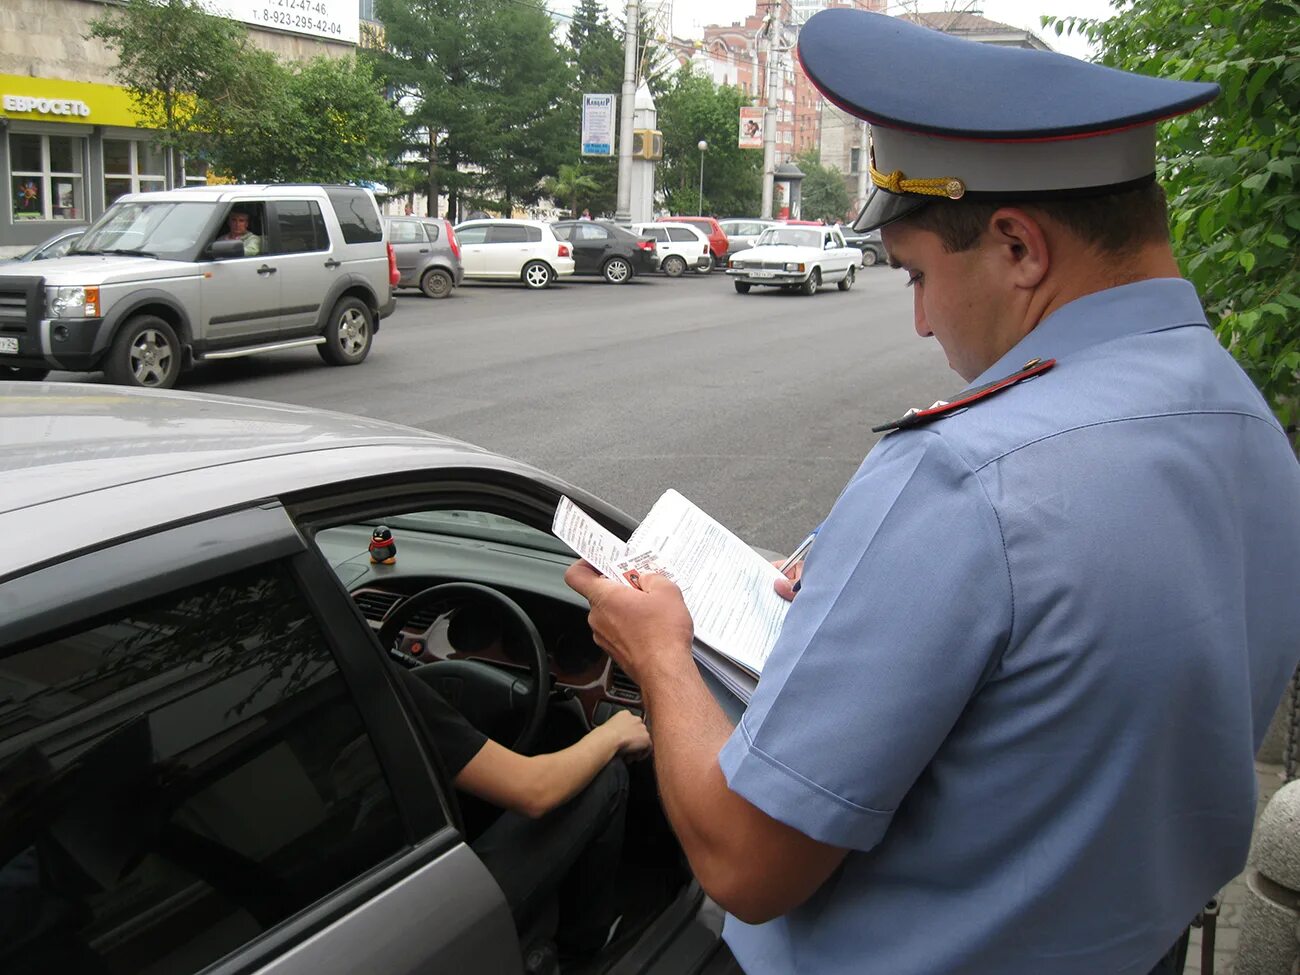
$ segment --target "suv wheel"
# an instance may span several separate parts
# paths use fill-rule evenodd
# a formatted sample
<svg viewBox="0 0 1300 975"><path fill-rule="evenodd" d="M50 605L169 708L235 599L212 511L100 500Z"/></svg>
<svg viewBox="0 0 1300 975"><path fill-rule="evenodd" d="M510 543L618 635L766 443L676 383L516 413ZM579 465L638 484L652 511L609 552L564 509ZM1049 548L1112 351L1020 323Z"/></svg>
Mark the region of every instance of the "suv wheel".
<svg viewBox="0 0 1300 975"><path fill-rule="evenodd" d="M675 255L670 255L663 260L661 269L668 277L679 277L686 271L686 262L682 257Z"/></svg>
<svg viewBox="0 0 1300 975"><path fill-rule="evenodd" d="M444 298L450 295L453 288L453 280L450 274L444 270L434 268L426 271L420 280L420 288L426 297L435 298Z"/></svg>
<svg viewBox="0 0 1300 975"><path fill-rule="evenodd" d="M344 297L338 301L331 312L324 333L327 342L317 347L320 355L325 362L331 365L341 366L358 364L365 359L372 345L374 329L371 310L363 301L355 297Z"/></svg>
<svg viewBox="0 0 1300 975"><path fill-rule="evenodd" d="M845 292L851 289L855 281L855 268L850 267L847 272L844 278L839 281L837 285L838 289Z"/></svg>
<svg viewBox="0 0 1300 975"><path fill-rule="evenodd" d="M41 381L47 377L51 370L33 367L0 366L0 380L37 381Z"/></svg>
<svg viewBox="0 0 1300 975"><path fill-rule="evenodd" d="M166 389L174 386L181 372L182 350L174 330L164 319L153 315L139 315L130 319L123 325L114 339L104 365L104 373L109 382L118 385Z"/></svg>
<svg viewBox="0 0 1300 975"><path fill-rule="evenodd" d="M602 275L607 283L616 284L624 284L631 280L633 274L631 266L626 259L619 257L613 257L606 261L602 268Z"/></svg>
<svg viewBox="0 0 1300 975"><path fill-rule="evenodd" d="M871 267L878 263L879 257L875 250L871 248L868 248L863 251L863 256L862 263L864 267Z"/></svg>
<svg viewBox="0 0 1300 975"><path fill-rule="evenodd" d="M803 295L808 296L815 295L820 285L820 270L814 269L806 280L799 286L799 290Z"/></svg>
<svg viewBox="0 0 1300 975"><path fill-rule="evenodd" d="M552 282L553 274L549 266L544 261L533 261L525 265L521 273L521 277L526 286L531 289L538 290L548 288Z"/></svg>

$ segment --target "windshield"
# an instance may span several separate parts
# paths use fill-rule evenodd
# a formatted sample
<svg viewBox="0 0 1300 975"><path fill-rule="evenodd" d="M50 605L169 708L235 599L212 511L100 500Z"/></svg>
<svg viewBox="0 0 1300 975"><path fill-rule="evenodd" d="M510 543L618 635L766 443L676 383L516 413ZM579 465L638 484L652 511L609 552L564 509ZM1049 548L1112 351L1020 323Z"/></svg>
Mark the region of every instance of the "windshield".
<svg viewBox="0 0 1300 975"><path fill-rule="evenodd" d="M451 535L484 541L523 546L568 556L573 554L571 549L552 534L536 529L510 518L480 511L458 510L439 510L408 513L387 518L381 522L392 529ZM365 521L366 526L377 526L381 521Z"/></svg>
<svg viewBox="0 0 1300 975"><path fill-rule="evenodd" d="M123 253L175 259L192 250L198 244L217 204L206 202L119 202L108 210L86 233L72 249L72 253Z"/></svg>
<svg viewBox="0 0 1300 975"><path fill-rule="evenodd" d="M763 232L756 242L756 246L775 245L787 245L820 248L822 238L821 231L786 228L771 228Z"/></svg>

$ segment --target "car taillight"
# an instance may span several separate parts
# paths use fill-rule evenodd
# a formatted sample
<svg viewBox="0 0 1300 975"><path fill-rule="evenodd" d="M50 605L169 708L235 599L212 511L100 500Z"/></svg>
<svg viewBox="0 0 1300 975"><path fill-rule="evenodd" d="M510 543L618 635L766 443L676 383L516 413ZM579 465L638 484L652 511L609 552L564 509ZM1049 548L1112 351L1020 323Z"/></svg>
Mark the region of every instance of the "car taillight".
<svg viewBox="0 0 1300 975"><path fill-rule="evenodd" d="M638 241L637 244L638 248L645 251L649 251L653 252L655 249L655 241L647 239Z"/></svg>
<svg viewBox="0 0 1300 975"><path fill-rule="evenodd" d="M394 248L391 243L386 244L389 272L389 280L391 286L396 286L400 280L400 274L398 270Z"/></svg>
<svg viewBox="0 0 1300 975"><path fill-rule="evenodd" d="M558 246L558 257L565 258L570 257L570 250L567 244L561 243Z"/></svg>
<svg viewBox="0 0 1300 975"><path fill-rule="evenodd" d="M448 243L453 255L456 259L460 259L460 248L453 229L449 222L445 226L447 235Z"/></svg>

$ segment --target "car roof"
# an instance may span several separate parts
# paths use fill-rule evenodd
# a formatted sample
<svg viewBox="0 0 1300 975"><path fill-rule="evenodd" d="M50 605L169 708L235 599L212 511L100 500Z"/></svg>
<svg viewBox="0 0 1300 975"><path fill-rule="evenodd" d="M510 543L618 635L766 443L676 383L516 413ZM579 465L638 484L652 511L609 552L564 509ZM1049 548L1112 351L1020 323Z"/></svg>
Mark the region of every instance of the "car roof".
<svg viewBox="0 0 1300 975"><path fill-rule="evenodd" d="M570 485L525 464L466 443L418 429L309 407L197 393L138 389L85 383L0 382L0 533L9 543L0 548L0 577L58 555L200 515L381 472L394 474L440 468L493 469L527 476L608 511L614 510Z"/></svg>
<svg viewBox="0 0 1300 975"><path fill-rule="evenodd" d="M696 233L703 233L697 226L674 220L666 221L654 221L642 224L636 224L633 226L648 227L658 227L684 229L690 230Z"/></svg>
<svg viewBox="0 0 1300 975"><path fill-rule="evenodd" d="M161 202L196 201L218 203L252 199L259 196L301 196L319 199L327 198L327 190L348 190L369 195L370 191L362 187L352 186L327 186L320 184L223 184L210 186L192 186L173 189L123 194L116 202Z"/></svg>
<svg viewBox="0 0 1300 975"><path fill-rule="evenodd" d="M456 225L457 227L470 225L483 224L517 224L544 227L551 226L545 221L523 218L474 218L462 221Z"/></svg>

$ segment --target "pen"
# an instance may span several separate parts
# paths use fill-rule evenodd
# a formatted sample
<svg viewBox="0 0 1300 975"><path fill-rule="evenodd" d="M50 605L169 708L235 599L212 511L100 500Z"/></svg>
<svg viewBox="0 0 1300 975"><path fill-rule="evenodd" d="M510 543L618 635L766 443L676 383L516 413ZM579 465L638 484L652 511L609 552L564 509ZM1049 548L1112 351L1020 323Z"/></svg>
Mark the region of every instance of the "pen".
<svg viewBox="0 0 1300 975"><path fill-rule="evenodd" d="M796 548L791 554L779 567L779 571L783 574L802 559L805 558L813 543L819 528L812 531Z"/></svg>

